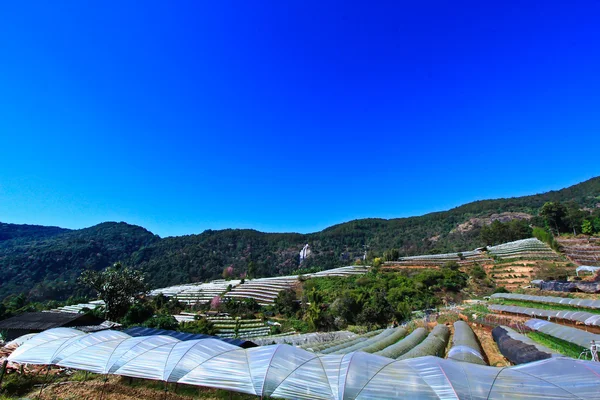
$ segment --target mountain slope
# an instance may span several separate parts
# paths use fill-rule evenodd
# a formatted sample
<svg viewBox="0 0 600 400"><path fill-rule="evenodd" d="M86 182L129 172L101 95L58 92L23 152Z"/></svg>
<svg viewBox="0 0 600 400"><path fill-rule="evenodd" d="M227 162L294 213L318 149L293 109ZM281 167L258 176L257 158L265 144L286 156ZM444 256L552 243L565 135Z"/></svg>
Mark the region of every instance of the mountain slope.
<svg viewBox="0 0 600 400"><path fill-rule="evenodd" d="M33 299L64 298L76 292L75 279L84 268L99 269L119 260L146 271L151 284L156 287L186 282L218 278L226 266L233 266L236 274L247 271L250 262L257 276L288 274L299 268L298 251L308 242L313 254L302 264L302 268L330 268L346 265L362 255L366 244L373 255L395 247L403 255L449 252L475 248L480 245L479 232L483 220L531 217L534 224L540 224L537 214L539 208L547 201L574 201L582 207L597 207L600 203L600 176L565 189L530 196L472 202L450 210L416 217L392 219L362 219L336 225L319 232L308 234L286 233L263 233L252 230L208 230L200 234L162 239L141 227L120 223L104 223L85 229L69 231L58 228L0 224L0 269L2 276L0 283L0 299L12 293L28 292ZM468 229L456 229L467 221Z"/></svg>

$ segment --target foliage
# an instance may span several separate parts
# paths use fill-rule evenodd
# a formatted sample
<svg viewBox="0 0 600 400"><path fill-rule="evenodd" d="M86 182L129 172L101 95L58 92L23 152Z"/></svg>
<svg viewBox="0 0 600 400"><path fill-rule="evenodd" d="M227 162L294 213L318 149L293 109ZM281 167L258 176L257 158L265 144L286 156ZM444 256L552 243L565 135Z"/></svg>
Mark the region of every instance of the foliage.
<svg viewBox="0 0 600 400"><path fill-rule="evenodd" d="M143 326L150 328L162 329L169 330L176 330L178 327L178 323L176 319L172 315L166 314L159 314L154 316L153 316L144 322Z"/></svg>
<svg viewBox="0 0 600 400"><path fill-rule="evenodd" d="M539 240L546 243L553 249L558 251L560 247L558 243L555 239L551 232L545 229L538 227L534 227L532 232L534 237L535 237Z"/></svg>
<svg viewBox="0 0 600 400"><path fill-rule="evenodd" d="M504 223L497 220L493 221L490 225L484 226L481 230L480 235L482 242L486 245L495 245L512 241L528 238L532 236L532 230L529 221L516 219Z"/></svg>
<svg viewBox="0 0 600 400"><path fill-rule="evenodd" d="M510 292L506 287L502 286L498 286L493 290L492 294L497 293L510 293Z"/></svg>
<svg viewBox="0 0 600 400"><path fill-rule="evenodd" d="M481 280L485 279L487 276L487 275L484 269L479 265L476 265L472 267L470 271L470 274L473 278Z"/></svg>
<svg viewBox="0 0 600 400"><path fill-rule="evenodd" d="M569 342L554 337L550 335L545 334L541 332L528 332L527 336L539 343L559 353L572 358L578 359L581 352L585 350L585 349L579 346Z"/></svg>
<svg viewBox="0 0 600 400"><path fill-rule="evenodd" d="M546 202L577 204L578 209L595 207L600 195L600 177L585 182L562 190L530 196L472 202L445 212L439 212L411 218L381 219L361 219L333 226L319 232L308 234L295 234L263 233L252 230L209 230L197 235L161 238L138 226L109 222L79 230L70 230L48 227L0 224L0 269L3 273L0 289L0 300L12 294L25 293L29 301L64 300L73 295L89 295L91 291L85 287L77 285L77 278L83 270L100 270L118 261L147 273L149 284L153 287L219 279L226 267L232 266L236 277L246 271L248 277L287 275L300 267L298 253L307 242L311 247L311 254L302 264L302 268L320 270L346 265L363 255L365 245L369 246L369 258L393 258L395 248L400 256L453 252L483 246L479 226L467 231L457 231L455 227L473 218L486 218L493 214L507 212L522 212L534 216L530 222L538 227L544 223L536 215ZM568 226L574 224L580 216L567 207L566 222L561 232L573 232ZM598 219L595 230L600 232L600 221ZM587 217L593 224L597 215Z"/></svg>
<svg viewBox="0 0 600 400"><path fill-rule="evenodd" d="M426 270L411 275L403 272L370 273L362 276L318 278L314 278L304 283L305 300L311 305L303 307L303 316L311 329L318 327L322 329L341 329L348 325L366 325L372 327L383 327L394 321L403 321L409 319L412 311L430 308L440 304L448 293L457 292L466 286L467 280L466 274L450 268L443 268L439 270Z"/></svg>
<svg viewBox="0 0 600 400"><path fill-rule="evenodd" d="M135 297L145 293L148 289L144 276L141 272L127 267L123 267L121 263L116 263L112 266L100 272L87 270L82 273L80 280L83 284L87 285L94 289L106 305L107 318L114 321L118 320L125 315L132 304Z"/></svg>
<svg viewBox="0 0 600 400"><path fill-rule="evenodd" d="M215 335L217 332L217 330L210 321L204 318L197 318L196 320L187 322L181 322L179 325L178 330L183 332L190 333L198 334Z"/></svg>

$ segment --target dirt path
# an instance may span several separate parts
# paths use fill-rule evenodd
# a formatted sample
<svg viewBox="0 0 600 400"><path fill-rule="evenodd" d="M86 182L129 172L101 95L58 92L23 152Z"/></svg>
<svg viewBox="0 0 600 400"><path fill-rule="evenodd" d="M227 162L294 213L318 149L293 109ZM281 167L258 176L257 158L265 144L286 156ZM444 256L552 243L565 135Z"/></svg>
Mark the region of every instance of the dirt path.
<svg viewBox="0 0 600 400"><path fill-rule="evenodd" d="M512 365L501 353L498 348L492 336L490 328L478 325L471 323L470 325L473 330L477 336L480 342L481 346L487 357L490 366L503 367Z"/></svg>

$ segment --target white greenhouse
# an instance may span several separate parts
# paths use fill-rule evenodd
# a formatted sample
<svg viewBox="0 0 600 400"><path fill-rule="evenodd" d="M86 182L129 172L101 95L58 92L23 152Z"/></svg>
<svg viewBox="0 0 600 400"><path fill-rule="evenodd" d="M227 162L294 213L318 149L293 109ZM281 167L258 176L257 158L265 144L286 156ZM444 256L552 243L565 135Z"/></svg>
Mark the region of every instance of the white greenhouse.
<svg viewBox="0 0 600 400"><path fill-rule="evenodd" d="M68 328L56 328L36 335L12 353L9 360L18 363L55 365L103 374L110 374L223 389L259 396L292 399L384 399L407 398L440 399L508 399L540 397L559 399L600 399L600 364L560 357L514 367L498 368L442 359L431 356L399 361L363 352L335 355L320 355L287 345L275 345L245 349L214 339L207 339L183 341L166 336L131 337L121 332L105 331L89 334Z"/></svg>

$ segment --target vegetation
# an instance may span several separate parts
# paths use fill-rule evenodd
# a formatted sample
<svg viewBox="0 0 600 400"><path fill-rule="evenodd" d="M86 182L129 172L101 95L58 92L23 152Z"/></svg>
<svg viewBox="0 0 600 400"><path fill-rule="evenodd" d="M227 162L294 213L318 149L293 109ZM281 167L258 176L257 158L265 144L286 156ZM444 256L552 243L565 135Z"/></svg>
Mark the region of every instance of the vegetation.
<svg viewBox="0 0 600 400"><path fill-rule="evenodd" d="M572 343L554 337L540 332L530 332L526 335L535 341L563 355L577 359L579 356L585 349Z"/></svg>
<svg viewBox="0 0 600 400"><path fill-rule="evenodd" d="M141 272L127 267L123 267L121 263L116 263L112 266L107 268L102 271L84 271L79 279L83 284L92 287L97 293L99 298L104 300L106 317L111 320L119 320L128 312L135 298L146 293L148 289L147 285Z"/></svg>
<svg viewBox="0 0 600 400"><path fill-rule="evenodd" d="M504 223L497 220L493 221L490 225L484 226L481 230L480 236L482 241L485 245L495 245L518 240L532 237L532 229L528 220L522 220L517 219Z"/></svg>
<svg viewBox="0 0 600 400"><path fill-rule="evenodd" d="M77 277L85 270L98 271L119 261L132 268L146 273L150 287L162 287L175 284L221 278L227 267L227 277L256 277L289 274L293 271L321 270L351 264L362 257L365 245L369 246L367 264L377 259L391 260L401 256L454 252L477 247L506 238L523 237L528 231L524 222L493 223L489 229L477 224L466 230L456 230L458 225L477 218L487 218L497 213L516 212L531 215L529 223L534 226L547 226L556 233L575 232L589 232L598 232L599 210L595 208L600 198L600 177L565 189L531 196L473 202L444 212L437 212L418 217L391 219L362 219L340 224L312 234L290 234L263 233L252 230L208 230L198 235L161 238L138 226L109 222L79 230L24 225L0 224L0 269L3 273L0 289L0 300L12 294L25 293L30 301L65 300L71 296L90 296L91 289L77 284ZM300 264L298 252L308 242L311 247L311 255ZM547 206L539 218L538 213L547 203L554 203L553 207ZM591 214L581 208L596 209Z"/></svg>
<svg viewBox="0 0 600 400"><path fill-rule="evenodd" d="M567 311L582 311L596 314L600 314L600 309L586 308L572 306L568 305L560 304L546 304L538 302L526 301L522 300L506 299L494 299L493 302L498 304L534 308L541 309L554 310L558 311L562 310Z"/></svg>
<svg viewBox="0 0 600 400"><path fill-rule="evenodd" d="M370 273L362 276L315 278L305 282L300 306L292 291L284 292L276 299L275 309L287 318L306 321L308 329L331 330L345 329L349 325L365 325L372 328L388 326L393 321L401 322L410 319L412 311L434 307L454 298L467 284L467 275L453 268L443 268L439 270L427 270L413 274L402 272Z"/></svg>

